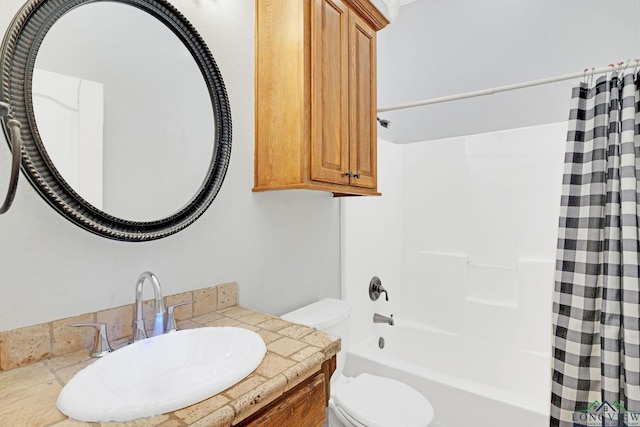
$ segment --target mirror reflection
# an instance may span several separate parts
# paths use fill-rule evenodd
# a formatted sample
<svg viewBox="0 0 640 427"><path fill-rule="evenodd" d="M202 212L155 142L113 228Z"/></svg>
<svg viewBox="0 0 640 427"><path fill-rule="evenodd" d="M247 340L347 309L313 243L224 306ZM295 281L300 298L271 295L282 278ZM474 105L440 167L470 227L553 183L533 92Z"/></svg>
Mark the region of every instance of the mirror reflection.
<svg viewBox="0 0 640 427"><path fill-rule="evenodd" d="M94 206L112 216L133 221L153 221L168 217L186 206L201 188L211 166L216 141L214 114L208 89L198 65L180 39L168 28L153 16L130 5L112 2L97 2L83 5L70 11L55 22L45 37L37 54L32 84L34 113L38 132L54 167L75 192Z"/></svg>

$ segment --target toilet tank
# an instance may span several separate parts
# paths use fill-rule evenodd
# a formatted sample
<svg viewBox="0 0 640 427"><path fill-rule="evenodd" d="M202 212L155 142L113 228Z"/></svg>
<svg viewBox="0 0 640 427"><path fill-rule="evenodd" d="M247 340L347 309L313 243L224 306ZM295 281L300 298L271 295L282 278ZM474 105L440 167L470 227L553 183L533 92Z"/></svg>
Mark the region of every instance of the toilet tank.
<svg viewBox="0 0 640 427"><path fill-rule="evenodd" d="M302 307L281 316L282 319L291 322L305 325L338 337L341 339L341 350L337 356L337 367L333 377L339 377L343 370L348 346L348 335L350 311L350 303L337 299L327 298Z"/></svg>

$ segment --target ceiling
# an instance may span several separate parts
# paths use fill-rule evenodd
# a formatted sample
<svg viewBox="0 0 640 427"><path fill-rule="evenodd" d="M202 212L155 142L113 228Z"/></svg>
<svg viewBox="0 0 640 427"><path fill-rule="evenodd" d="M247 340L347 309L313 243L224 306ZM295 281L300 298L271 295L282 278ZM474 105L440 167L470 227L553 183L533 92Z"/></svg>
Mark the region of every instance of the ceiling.
<svg viewBox="0 0 640 427"><path fill-rule="evenodd" d="M398 12L401 7L416 0L378 0L383 3L387 10L386 11L387 17L392 20L396 17Z"/></svg>

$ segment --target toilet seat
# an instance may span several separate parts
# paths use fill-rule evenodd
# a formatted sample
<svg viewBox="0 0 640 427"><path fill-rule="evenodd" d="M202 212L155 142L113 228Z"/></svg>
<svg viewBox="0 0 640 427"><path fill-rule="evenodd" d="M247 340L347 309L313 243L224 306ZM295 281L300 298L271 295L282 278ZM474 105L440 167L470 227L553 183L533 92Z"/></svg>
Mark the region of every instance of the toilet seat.
<svg viewBox="0 0 640 427"><path fill-rule="evenodd" d="M406 427L426 427L433 421L434 411L430 402L416 390L401 382L396 380L363 373L354 378L336 391L333 395L334 404L338 410L356 426L379 427L401 426Z"/></svg>

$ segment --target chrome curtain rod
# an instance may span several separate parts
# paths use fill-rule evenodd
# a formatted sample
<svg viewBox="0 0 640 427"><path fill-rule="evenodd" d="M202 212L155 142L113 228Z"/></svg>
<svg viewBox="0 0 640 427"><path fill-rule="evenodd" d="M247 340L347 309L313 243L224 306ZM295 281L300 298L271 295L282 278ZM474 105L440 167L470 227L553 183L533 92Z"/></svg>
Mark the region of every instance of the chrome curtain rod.
<svg viewBox="0 0 640 427"><path fill-rule="evenodd" d="M481 90L441 97L391 106L378 108L377 113L398 110L440 103L470 98L483 96L529 87L547 84L582 77L586 79L590 78L594 75L615 71L623 71L630 66L636 67L636 71L640 65L640 59L636 59L625 62L620 62L616 64L610 64L606 67L586 69L584 71L547 78L521 83L502 86Z"/></svg>

